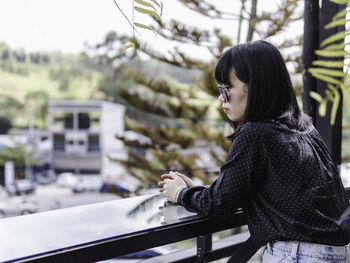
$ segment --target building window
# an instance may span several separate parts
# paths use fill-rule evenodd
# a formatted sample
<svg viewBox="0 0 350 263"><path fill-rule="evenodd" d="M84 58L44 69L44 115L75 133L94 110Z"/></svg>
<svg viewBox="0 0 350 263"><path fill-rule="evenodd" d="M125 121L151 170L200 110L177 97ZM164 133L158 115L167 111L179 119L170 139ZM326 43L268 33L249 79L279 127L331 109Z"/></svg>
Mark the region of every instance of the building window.
<svg viewBox="0 0 350 263"><path fill-rule="evenodd" d="M73 129L73 113L66 113L64 117L64 125L65 129Z"/></svg>
<svg viewBox="0 0 350 263"><path fill-rule="evenodd" d="M89 129L90 127L90 118L88 113L79 113L78 116L78 128L81 129Z"/></svg>
<svg viewBox="0 0 350 263"><path fill-rule="evenodd" d="M100 149L99 136L97 135L90 135L88 139L88 151L91 152L96 152L100 151Z"/></svg>
<svg viewBox="0 0 350 263"><path fill-rule="evenodd" d="M54 135L53 140L53 145L54 151L56 151L63 152L65 149L65 139L64 135Z"/></svg>
<svg viewBox="0 0 350 263"><path fill-rule="evenodd" d="M100 126L100 121L101 113L97 111L93 111L95 112L89 112L90 120L90 128L99 128Z"/></svg>
<svg viewBox="0 0 350 263"><path fill-rule="evenodd" d="M64 129L64 114L65 113L56 111L52 113L52 124L53 128L60 129Z"/></svg>

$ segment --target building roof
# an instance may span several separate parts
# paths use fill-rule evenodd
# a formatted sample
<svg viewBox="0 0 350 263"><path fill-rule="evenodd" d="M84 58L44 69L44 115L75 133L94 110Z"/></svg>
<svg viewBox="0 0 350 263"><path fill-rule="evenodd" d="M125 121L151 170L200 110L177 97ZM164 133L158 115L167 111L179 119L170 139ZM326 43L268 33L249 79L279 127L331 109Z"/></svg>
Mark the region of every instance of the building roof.
<svg viewBox="0 0 350 263"><path fill-rule="evenodd" d="M61 108L59 109L66 108L95 108L100 109L104 106L115 107L125 108L125 106L121 104L113 103L105 101L90 100L86 101L70 100L49 100L49 106L51 109L54 108Z"/></svg>

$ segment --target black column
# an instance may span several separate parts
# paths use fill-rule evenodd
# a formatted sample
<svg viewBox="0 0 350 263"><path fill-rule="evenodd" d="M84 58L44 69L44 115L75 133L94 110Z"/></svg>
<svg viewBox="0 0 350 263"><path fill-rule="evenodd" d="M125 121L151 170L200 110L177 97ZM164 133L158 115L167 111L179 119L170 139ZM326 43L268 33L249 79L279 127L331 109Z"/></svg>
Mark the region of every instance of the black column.
<svg viewBox="0 0 350 263"><path fill-rule="evenodd" d="M302 93L303 111L315 120L316 114L316 101L310 97L309 92L317 90L317 84L316 80L307 70L312 66L312 62L318 57L315 55L315 51L319 46L319 0L304 0L304 31L303 40L302 63L302 68L303 86Z"/></svg>
<svg viewBox="0 0 350 263"><path fill-rule="evenodd" d="M342 97L341 97L335 122L335 123L332 127L330 117L332 103L328 103L327 108L327 113L325 117L322 117L316 114L315 125L321 135L332 155L337 165L341 163L341 154L342 120ZM322 6L320 10L319 23L319 44L328 37L338 32L345 30L345 26L340 26L325 30L325 25L332 21L332 19L336 13L345 8L345 5L338 5L333 3L328 0L322 0ZM323 98L328 85L324 81L317 80L317 91ZM331 59L336 61L336 58ZM327 59L322 57L321 59Z"/></svg>

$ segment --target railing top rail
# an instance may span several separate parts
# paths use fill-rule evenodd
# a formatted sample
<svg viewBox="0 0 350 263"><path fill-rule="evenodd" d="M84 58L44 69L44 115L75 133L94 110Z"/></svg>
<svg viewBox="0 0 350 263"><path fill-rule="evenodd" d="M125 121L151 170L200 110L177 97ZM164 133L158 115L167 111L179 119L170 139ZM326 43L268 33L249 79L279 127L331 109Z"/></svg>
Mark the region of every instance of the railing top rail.
<svg viewBox="0 0 350 263"><path fill-rule="evenodd" d="M90 262L109 258L193 237L225 229L244 224L244 218L238 213L239 221L232 220L213 225L203 216L186 211L183 207L176 205L165 206L163 195L155 194L69 208L10 218L0 220L0 262L52 262L71 262L68 260L74 258L75 262Z"/></svg>

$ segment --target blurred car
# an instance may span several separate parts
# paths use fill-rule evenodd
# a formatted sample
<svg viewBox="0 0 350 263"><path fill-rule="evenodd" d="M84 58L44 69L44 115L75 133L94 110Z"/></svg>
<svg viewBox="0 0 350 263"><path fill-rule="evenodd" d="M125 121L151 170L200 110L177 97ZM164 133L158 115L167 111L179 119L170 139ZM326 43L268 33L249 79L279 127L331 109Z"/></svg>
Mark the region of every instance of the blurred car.
<svg viewBox="0 0 350 263"><path fill-rule="evenodd" d="M35 174L36 182L39 184L43 185L50 184L56 181L57 180L56 176L52 170L48 170L50 171L43 172L39 172Z"/></svg>
<svg viewBox="0 0 350 263"><path fill-rule="evenodd" d="M77 182L72 188L73 192L75 193L79 193L87 191L99 191L101 187L103 184L100 178L98 177L93 177L88 176L84 177L80 177Z"/></svg>
<svg viewBox="0 0 350 263"><path fill-rule="evenodd" d="M11 184L6 186L5 188L8 194L8 195L12 196L17 195L17 196L21 195L30 194L34 192L35 190L35 186L31 181L24 179L22 180L17 180L15 181Z"/></svg>
<svg viewBox="0 0 350 263"><path fill-rule="evenodd" d="M73 188L78 181L79 180L77 176L75 174L67 172L59 174L56 182L59 187L62 187Z"/></svg>
<svg viewBox="0 0 350 263"><path fill-rule="evenodd" d="M5 201L0 201L0 214L4 216L15 215L21 215L34 213L38 212L38 206L36 202L26 200L26 199L19 197L12 197Z"/></svg>
<svg viewBox="0 0 350 263"><path fill-rule="evenodd" d="M101 193L110 192L110 193L114 193L123 197L129 197L131 193L131 191L115 183L105 183L101 186L100 191Z"/></svg>

